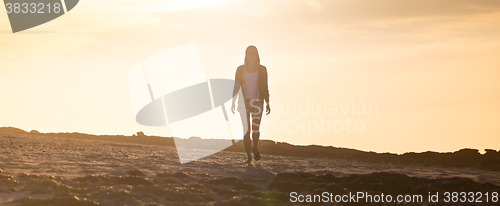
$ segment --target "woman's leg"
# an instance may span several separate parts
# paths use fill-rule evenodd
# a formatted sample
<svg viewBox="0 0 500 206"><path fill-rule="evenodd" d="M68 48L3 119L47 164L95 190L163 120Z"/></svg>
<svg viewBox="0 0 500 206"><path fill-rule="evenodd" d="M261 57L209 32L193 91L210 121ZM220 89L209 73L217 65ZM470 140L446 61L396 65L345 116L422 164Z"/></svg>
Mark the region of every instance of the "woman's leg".
<svg viewBox="0 0 500 206"><path fill-rule="evenodd" d="M253 148L255 155L259 158L256 158L257 160L260 159L260 154L257 147L260 136L260 126L263 110L263 104L261 103L257 105L261 108L255 112L251 114L252 116L252 132Z"/></svg>
<svg viewBox="0 0 500 206"><path fill-rule="evenodd" d="M246 118L246 121L242 121L243 124L247 124L246 126L247 130L245 134L244 135L244 143L245 149L247 153L248 157L248 161L250 161L252 160L251 151L251 138L250 140L251 128L250 113L246 113L246 117L243 113L240 115L242 116L242 120L244 120L243 118ZM242 126L245 127L245 125ZM244 115L245 117L243 117Z"/></svg>

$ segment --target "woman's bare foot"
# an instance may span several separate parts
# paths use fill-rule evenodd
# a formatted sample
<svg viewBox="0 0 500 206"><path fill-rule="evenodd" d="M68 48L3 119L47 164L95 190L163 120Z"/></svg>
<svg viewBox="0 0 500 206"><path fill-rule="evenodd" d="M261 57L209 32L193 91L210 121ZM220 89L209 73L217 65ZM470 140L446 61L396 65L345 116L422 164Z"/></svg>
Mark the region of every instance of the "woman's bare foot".
<svg viewBox="0 0 500 206"><path fill-rule="evenodd" d="M261 158L261 156L257 148L253 147L252 149L254 153L254 156L256 157L254 157L256 161L260 160Z"/></svg>

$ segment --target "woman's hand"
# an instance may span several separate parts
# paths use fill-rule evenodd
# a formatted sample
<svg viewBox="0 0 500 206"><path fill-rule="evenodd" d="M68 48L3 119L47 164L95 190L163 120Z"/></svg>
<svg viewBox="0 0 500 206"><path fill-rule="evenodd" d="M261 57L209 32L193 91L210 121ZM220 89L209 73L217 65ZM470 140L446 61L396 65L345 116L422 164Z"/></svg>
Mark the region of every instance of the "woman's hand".
<svg viewBox="0 0 500 206"><path fill-rule="evenodd" d="M232 103L231 110L234 115L235 113L235 102L233 101Z"/></svg>
<svg viewBox="0 0 500 206"><path fill-rule="evenodd" d="M266 113L267 111L266 115L269 115L271 111L270 105L267 103L266 106Z"/></svg>

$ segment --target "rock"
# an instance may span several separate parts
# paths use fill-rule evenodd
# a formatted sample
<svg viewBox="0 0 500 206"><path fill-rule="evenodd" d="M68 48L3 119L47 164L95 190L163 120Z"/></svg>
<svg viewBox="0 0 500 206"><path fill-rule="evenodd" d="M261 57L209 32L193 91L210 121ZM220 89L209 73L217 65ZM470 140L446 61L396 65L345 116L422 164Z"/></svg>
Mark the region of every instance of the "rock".
<svg viewBox="0 0 500 206"><path fill-rule="evenodd" d="M137 186L142 185L146 186L150 186L154 184L149 180L145 178L141 177L134 176L130 176L128 177L120 177L115 179L115 183L117 184L121 184Z"/></svg>
<svg viewBox="0 0 500 206"><path fill-rule="evenodd" d="M455 155L466 156L475 156L480 154L478 149L477 149L463 148L465 149L461 149L458 151L454 152Z"/></svg>
<svg viewBox="0 0 500 206"><path fill-rule="evenodd" d="M131 176L137 176L142 177L146 176L143 172L137 169L132 170L126 171L127 174Z"/></svg>
<svg viewBox="0 0 500 206"><path fill-rule="evenodd" d="M274 196L280 201L285 202L289 201L289 196L290 192L296 192L303 195L309 195L320 194L325 191L336 194L347 194L350 192L368 192L372 194L378 194L383 193L387 195L412 194L422 195L426 196L429 192L464 191L489 192L496 192L500 191L500 186L489 183L480 183L468 178L457 177L449 178L432 179L420 177L410 177L404 174L381 172L377 172L370 174L355 174L345 177L336 177L328 175L317 175L305 173L279 173L272 183L268 186L267 191L272 191ZM324 181L316 181L322 179Z"/></svg>
<svg viewBox="0 0 500 206"><path fill-rule="evenodd" d="M202 140L201 137L196 136L192 136L188 138L189 140L196 141L201 141Z"/></svg>
<svg viewBox="0 0 500 206"><path fill-rule="evenodd" d="M486 153L483 155L486 157L498 157L496 158L500 157L500 152L497 151L492 149L485 149Z"/></svg>
<svg viewBox="0 0 500 206"><path fill-rule="evenodd" d="M81 199L74 197L67 197L65 198L44 199L41 199L23 198L18 200L16 200L11 202L16 204L14 205L63 205L84 206L98 206L99 204L90 201L86 199Z"/></svg>
<svg viewBox="0 0 500 206"><path fill-rule="evenodd" d="M165 200L168 202L201 202L208 201L202 197L196 194L201 194L201 192L185 190L180 190L174 191L166 190ZM170 204L165 204L168 205Z"/></svg>
<svg viewBox="0 0 500 206"><path fill-rule="evenodd" d="M171 173L167 172L159 172L161 173L157 173L156 176L162 178L186 178L190 176L182 172Z"/></svg>
<svg viewBox="0 0 500 206"><path fill-rule="evenodd" d="M278 173L274 181L269 185L267 189L272 190L276 190L287 193L292 192L299 192L304 190L310 186L315 184L313 183L315 182L306 181L307 179L312 177L316 177L316 175L308 173Z"/></svg>
<svg viewBox="0 0 500 206"><path fill-rule="evenodd" d="M207 181L208 184L218 185L222 185L233 186L233 189L238 190L244 190L251 191L255 190L255 186L246 184L241 181L241 180L235 177L228 177L226 178L210 180Z"/></svg>
<svg viewBox="0 0 500 206"><path fill-rule="evenodd" d="M108 176L100 175L86 175L88 176L74 178L73 181L79 183L90 184L111 185L131 185L135 186L142 185L149 186L154 184L148 179L144 177L132 176L125 176L127 177L120 176L106 175Z"/></svg>
<svg viewBox="0 0 500 206"><path fill-rule="evenodd" d="M28 132L21 129L13 127L0 127L0 132L6 132L15 133L24 134Z"/></svg>

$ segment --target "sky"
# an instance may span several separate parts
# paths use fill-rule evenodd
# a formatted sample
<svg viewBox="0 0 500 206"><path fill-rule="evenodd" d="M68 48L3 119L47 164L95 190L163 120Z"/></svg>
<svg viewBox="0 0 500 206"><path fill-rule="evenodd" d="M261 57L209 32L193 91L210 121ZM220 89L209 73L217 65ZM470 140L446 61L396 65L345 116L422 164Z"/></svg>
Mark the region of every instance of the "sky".
<svg viewBox="0 0 500 206"><path fill-rule="evenodd" d="M495 0L422 0L416 1L382 0L377 1L363 0L230 0L82 0L73 10L54 20L34 28L13 34L6 13L0 14L0 126L12 126L27 130L35 129L41 132L80 132L94 134L116 134L131 135L140 130L149 135L168 136L166 128L143 126L137 123L133 114L128 85L128 73L137 64L148 57L164 50L192 41L196 42L206 77L233 79L237 67L242 64L246 47L253 44L258 48L262 65L267 66L272 113L262 119L261 138L301 145L321 145L352 148L368 151L400 153L430 151L453 151L463 148L500 149L500 46L500 2Z"/></svg>

